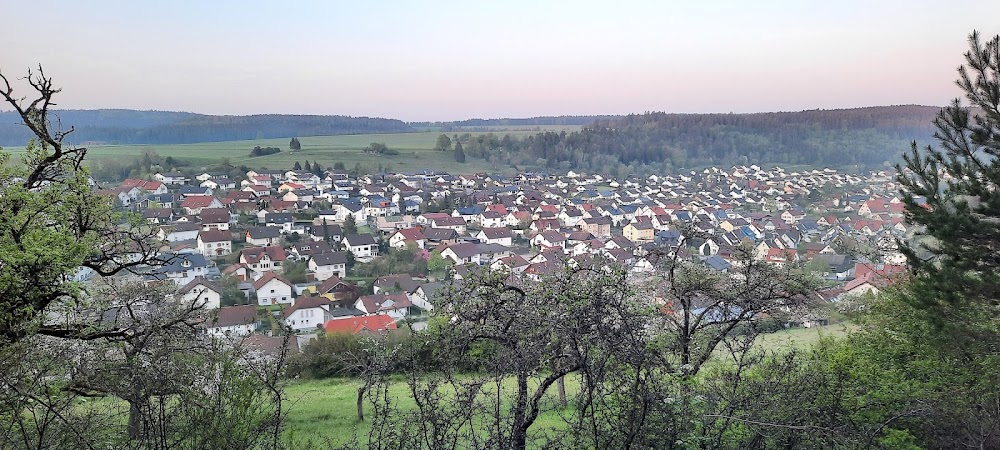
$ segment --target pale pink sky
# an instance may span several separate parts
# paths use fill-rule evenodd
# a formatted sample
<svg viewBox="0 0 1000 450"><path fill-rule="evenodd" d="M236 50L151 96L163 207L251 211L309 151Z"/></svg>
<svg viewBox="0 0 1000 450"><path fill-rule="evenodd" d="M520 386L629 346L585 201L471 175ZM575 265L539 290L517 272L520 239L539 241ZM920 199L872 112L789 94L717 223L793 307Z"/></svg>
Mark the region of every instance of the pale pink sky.
<svg viewBox="0 0 1000 450"><path fill-rule="evenodd" d="M990 37L1000 32L1000 1L704 1L563 1L450 2L204 1L139 2L120 0L87 2L53 1L12 2L2 8L0 68L6 75L20 75L39 62L64 90L59 99L61 108L120 108L176 110L215 114L285 113L367 115L414 121L549 115L618 114L656 110L672 112L749 112L903 104L943 105L960 93L952 82L973 28Z"/></svg>

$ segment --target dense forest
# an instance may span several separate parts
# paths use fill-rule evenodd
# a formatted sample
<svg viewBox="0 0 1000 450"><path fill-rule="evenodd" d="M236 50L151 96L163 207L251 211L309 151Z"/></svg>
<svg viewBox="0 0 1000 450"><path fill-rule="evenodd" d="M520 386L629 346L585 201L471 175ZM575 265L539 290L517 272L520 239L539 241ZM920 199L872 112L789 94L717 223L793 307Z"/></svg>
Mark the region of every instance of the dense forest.
<svg viewBox="0 0 1000 450"><path fill-rule="evenodd" d="M543 132L526 137L459 136L470 157L486 158L497 163L564 170L573 168L622 175L630 173L670 173L682 168L753 163L818 165L840 167L875 168L897 161L901 151L909 147L910 141L928 142L933 136L933 119L939 107L909 105L833 110L744 114L673 114L653 112L597 120L577 132Z"/></svg>
<svg viewBox="0 0 1000 450"><path fill-rule="evenodd" d="M65 127L74 126L75 130L71 139L78 143L133 144L178 144L303 136L409 132L414 130L403 122L392 119L340 116L280 115L221 116L177 112L120 110L63 110L52 113ZM34 135L21 122L20 116L12 112L0 112L0 145L21 146Z"/></svg>

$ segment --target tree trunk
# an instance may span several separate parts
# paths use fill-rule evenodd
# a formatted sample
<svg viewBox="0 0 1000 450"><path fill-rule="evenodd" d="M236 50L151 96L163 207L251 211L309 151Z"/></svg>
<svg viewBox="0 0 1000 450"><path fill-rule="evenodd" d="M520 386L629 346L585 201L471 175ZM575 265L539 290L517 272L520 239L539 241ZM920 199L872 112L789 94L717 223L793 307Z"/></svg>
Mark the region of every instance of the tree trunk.
<svg viewBox="0 0 1000 450"><path fill-rule="evenodd" d="M528 396L528 376L525 374L518 374L517 386L518 390L516 394L515 403L513 413L513 422L512 449L517 450L522 450L526 449L527 431L524 427L524 423L526 419Z"/></svg>
<svg viewBox="0 0 1000 450"><path fill-rule="evenodd" d="M363 402L364 394L367 389L367 385L364 385L358 388L358 392L356 405L357 409L357 417L359 422L364 422Z"/></svg>
<svg viewBox="0 0 1000 450"><path fill-rule="evenodd" d="M564 409L567 405L567 399L565 381L565 377L558 378L558 391L560 406Z"/></svg>
<svg viewBox="0 0 1000 450"><path fill-rule="evenodd" d="M127 427L127 431L129 438L135 439L140 437L143 431L142 420L142 401L138 400L129 400L129 414Z"/></svg>

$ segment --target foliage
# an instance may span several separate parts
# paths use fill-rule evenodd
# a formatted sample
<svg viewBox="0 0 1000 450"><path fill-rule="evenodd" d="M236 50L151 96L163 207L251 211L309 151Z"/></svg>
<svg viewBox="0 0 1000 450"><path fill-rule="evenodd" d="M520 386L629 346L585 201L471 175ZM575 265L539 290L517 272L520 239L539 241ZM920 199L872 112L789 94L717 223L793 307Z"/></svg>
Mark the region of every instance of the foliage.
<svg viewBox="0 0 1000 450"><path fill-rule="evenodd" d="M1000 261L997 250L1000 245L1000 198L996 194L1000 181L1000 98L1000 35L983 44L974 32L969 38L971 50L966 54L966 66L959 67L959 84L974 109L961 106L959 99L940 112L934 122L937 131L935 137L942 148L926 147L922 153L914 143L898 178L902 185L908 221L921 227L917 235L930 237L919 244L904 246L910 263L918 275L915 281L927 294L916 299L925 307L934 311L936 317L951 324L984 324L995 337L1000 322L994 320L983 323L983 319L1000 317Z"/></svg>
<svg viewBox="0 0 1000 450"><path fill-rule="evenodd" d="M356 222L353 214L348 214L344 221L343 232L345 236L348 235L357 234L358 230Z"/></svg>
<svg viewBox="0 0 1000 450"><path fill-rule="evenodd" d="M300 150L301 150L301 144L297 137L292 137L289 143L289 149L293 151Z"/></svg>
<svg viewBox="0 0 1000 450"><path fill-rule="evenodd" d="M299 261L286 261L282 267L282 276L290 282L294 284L304 283L308 281L306 274L309 265L305 262Z"/></svg>
<svg viewBox="0 0 1000 450"><path fill-rule="evenodd" d="M455 161L463 164L466 160L466 155L463 147L461 142L457 141L455 144L454 155Z"/></svg>
<svg viewBox="0 0 1000 450"><path fill-rule="evenodd" d="M452 145L451 137L450 139L446 134L442 134L438 136L438 137L433 150L443 151L447 151L451 149Z"/></svg>
<svg viewBox="0 0 1000 450"><path fill-rule="evenodd" d="M390 149L386 144L374 142L364 149L364 152L376 155L384 155L386 156L397 155L400 153L396 150Z"/></svg>
<svg viewBox="0 0 1000 450"><path fill-rule="evenodd" d="M264 147L256 146L251 150L250 155L252 157L256 157L263 156L280 153L282 149L275 147Z"/></svg>
<svg viewBox="0 0 1000 450"><path fill-rule="evenodd" d="M399 249L391 249L382 253L371 261L366 263L353 266L352 275L360 277L378 277L391 274L400 273L406 273L415 276L427 276L428 264L414 248L403 248Z"/></svg>
<svg viewBox="0 0 1000 450"><path fill-rule="evenodd" d="M0 153L0 311L0 448L277 448L282 431L283 413L280 379L284 352L274 361L258 359L229 344L212 340L199 327L209 319L199 305L175 301L175 285L147 281L122 275L163 262L154 258L160 243L141 218L113 214L109 200L92 189L82 164L87 149L64 146L63 139L72 131L51 130L48 109L58 91L40 69L24 78L38 97L29 101L14 95L7 78L0 73L0 93L36 137L19 163ZM82 269L95 278L87 284L72 279ZM82 405L81 398L104 397L93 405Z"/></svg>

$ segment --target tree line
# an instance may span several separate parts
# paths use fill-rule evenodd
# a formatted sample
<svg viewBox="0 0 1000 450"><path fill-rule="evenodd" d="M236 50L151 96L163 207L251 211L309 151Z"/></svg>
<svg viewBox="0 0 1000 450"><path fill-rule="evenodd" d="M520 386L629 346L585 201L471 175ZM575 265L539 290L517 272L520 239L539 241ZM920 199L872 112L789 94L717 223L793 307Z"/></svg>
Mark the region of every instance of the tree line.
<svg viewBox="0 0 1000 450"><path fill-rule="evenodd" d="M51 119L74 126L73 141L77 143L96 142L111 144L176 144L226 141L325 135L413 132L413 128L398 120L378 118L338 116L277 115L219 116L185 113L150 111L112 110L68 110L64 111L51 111ZM20 119L14 112L0 112L0 145L19 146L35 136L21 124Z"/></svg>

